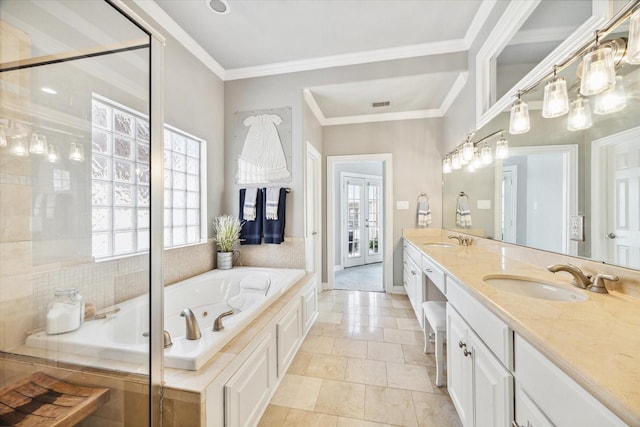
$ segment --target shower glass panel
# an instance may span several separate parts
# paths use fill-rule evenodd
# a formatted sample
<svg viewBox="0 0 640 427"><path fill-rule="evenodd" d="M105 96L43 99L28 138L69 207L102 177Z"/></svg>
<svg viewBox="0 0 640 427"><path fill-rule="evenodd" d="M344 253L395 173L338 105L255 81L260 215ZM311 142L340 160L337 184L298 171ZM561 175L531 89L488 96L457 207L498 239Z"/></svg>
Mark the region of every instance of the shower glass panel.
<svg viewBox="0 0 640 427"><path fill-rule="evenodd" d="M0 425L14 425L18 420L51 417L80 408L91 391L96 393L96 412L75 415L79 425L149 425L150 344L149 340L150 260L148 223L139 227L140 216L149 217L150 202L140 194L149 194L149 159L132 152L125 156L117 144L150 147L150 36L107 1L4 0L0 1L0 300L0 387L12 387L29 380L29 388L47 388L60 397L76 389L85 391L62 404L58 399L43 399L25 392L24 402L5 406L0 411ZM108 257L95 256L105 245L124 249ZM105 98L119 107L120 115L99 107ZM112 239L98 242L96 230L102 231Z"/></svg>

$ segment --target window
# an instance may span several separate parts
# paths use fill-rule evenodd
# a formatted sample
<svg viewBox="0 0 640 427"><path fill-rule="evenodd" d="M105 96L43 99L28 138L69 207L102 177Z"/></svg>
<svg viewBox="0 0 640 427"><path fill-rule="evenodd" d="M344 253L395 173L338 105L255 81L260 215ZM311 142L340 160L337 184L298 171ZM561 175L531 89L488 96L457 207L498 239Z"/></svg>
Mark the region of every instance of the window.
<svg viewBox="0 0 640 427"><path fill-rule="evenodd" d="M150 136L148 117L94 94L92 103L92 254L96 259L143 252L149 250L150 214ZM164 244L165 248L201 242L203 230L201 190L203 141L176 129L165 125L164 136Z"/></svg>

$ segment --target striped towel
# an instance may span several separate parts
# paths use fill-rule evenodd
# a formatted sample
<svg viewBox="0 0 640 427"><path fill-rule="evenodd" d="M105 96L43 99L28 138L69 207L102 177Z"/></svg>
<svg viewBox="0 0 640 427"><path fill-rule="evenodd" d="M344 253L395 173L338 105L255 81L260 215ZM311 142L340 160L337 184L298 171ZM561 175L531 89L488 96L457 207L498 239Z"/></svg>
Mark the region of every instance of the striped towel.
<svg viewBox="0 0 640 427"><path fill-rule="evenodd" d="M428 200L422 200L418 202L417 207L418 213L417 211L418 221L418 227L428 227L431 223L431 214L430 205Z"/></svg>
<svg viewBox="0 0 640 427"><path fill-rule="evenodd" d="M257 192L257 188L246 188L245 199L243 209L243 216L244 220L249 221L256 221L256 214Z"/></svg>
<svg viewBox="0 0 640 427"><path fill-rule="evenodd" d="M278 207L279 203L280 187L266 187L266 200L265 215L266 219L271 220L278 220Z"/></svg>
<svg viewBox="0 0 640 427"><path fill-rule="evenodd" d="M456 225L460 227L471 227L472 225L471 215L468 198L465 196L459 196L457 200L456 217Z"/></svg>

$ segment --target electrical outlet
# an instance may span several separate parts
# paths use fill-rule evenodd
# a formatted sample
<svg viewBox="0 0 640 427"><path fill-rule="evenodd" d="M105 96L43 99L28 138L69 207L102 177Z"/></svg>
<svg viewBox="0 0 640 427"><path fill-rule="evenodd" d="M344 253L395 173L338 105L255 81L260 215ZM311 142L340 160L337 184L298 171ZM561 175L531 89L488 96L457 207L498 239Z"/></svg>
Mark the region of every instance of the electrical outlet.
<svg viewBox="0 0 640 427"><path fill-rule="evenodd" d="M584 230L584 219L585 219L583 215L572 215L570 218L570 239L576 241L585 241Z"/></svg>

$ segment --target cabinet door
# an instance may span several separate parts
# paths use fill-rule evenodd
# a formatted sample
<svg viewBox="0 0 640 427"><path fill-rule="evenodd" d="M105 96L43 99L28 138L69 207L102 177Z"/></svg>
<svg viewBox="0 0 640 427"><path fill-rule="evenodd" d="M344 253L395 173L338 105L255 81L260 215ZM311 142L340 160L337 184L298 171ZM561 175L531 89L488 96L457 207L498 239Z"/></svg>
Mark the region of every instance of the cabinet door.
<svg viewBox="0 0 640 427"><path fill-rule="evenodd" d="M313 286L312 286L302 294L303 322L303 334L306 334L313 324L315 320L317 311L317 293L315 283L315 281Z"/></svg>
<svg viewBox="0 0 640 427"><path fill-rule="evenodd" d="M469 331L468 339L472 347L473 367L473 383L475 427L510 427L513 419L513 378L511 374L496 358L473 332Z"/></svg>
<svg viewBox="0 0 640 427"><path fill-rule="evenodd" d="M516 385L515 398L515 402L516 422L519 427L554 427L552 423L548 420L542 412L521 387Z"/></svg>
<svg viewBox="0 0 640 427"><path fill-rule="evenodd" d="M301 336L301 327L300 304L295 304L291 309L276 325L277 337L277 366L278 377L282 376L295 356Z"/></svg>
<svg viewBox="0 0 640 427"><path fill-rule="evenodd" d="M467 339L468 330L466 324L451 305L447 304L446 316L447 330L447 385L450 396L463 426L468 427L473 426L472 376L472 366L471 349ZM467 352L465 356L465 349Z"/></svg>

